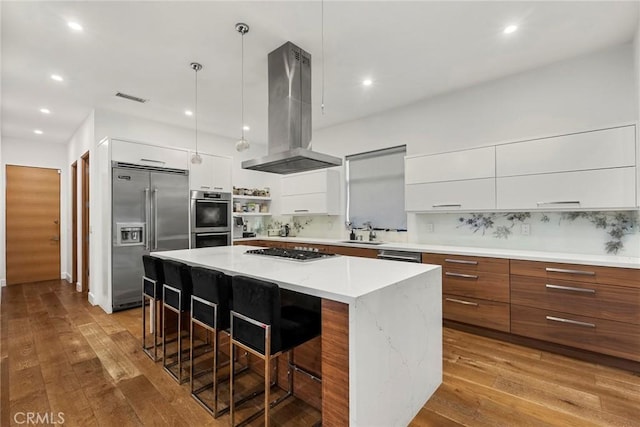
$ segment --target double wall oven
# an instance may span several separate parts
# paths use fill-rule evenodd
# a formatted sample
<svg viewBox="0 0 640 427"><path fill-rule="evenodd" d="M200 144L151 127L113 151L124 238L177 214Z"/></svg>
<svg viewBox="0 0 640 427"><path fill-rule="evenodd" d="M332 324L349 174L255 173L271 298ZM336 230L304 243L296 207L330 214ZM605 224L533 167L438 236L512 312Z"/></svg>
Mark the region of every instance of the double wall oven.
<svg viewBox="0 0 640 427"><path fill-rule="evenodd" d="M220 246L226 246L231 244L231 238L232 218L231 214L232 202L230 193L195 191L191 191L191 248L198 248Z"/></svg>

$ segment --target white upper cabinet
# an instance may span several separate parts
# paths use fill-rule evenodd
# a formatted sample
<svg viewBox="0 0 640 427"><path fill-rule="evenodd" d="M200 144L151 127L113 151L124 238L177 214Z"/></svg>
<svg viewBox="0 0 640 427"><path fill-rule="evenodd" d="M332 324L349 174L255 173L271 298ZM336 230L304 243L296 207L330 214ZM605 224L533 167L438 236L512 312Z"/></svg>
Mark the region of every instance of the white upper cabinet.
<svg viewBox="0 0 640 427"><path fill-rule="evenodd" d="M495 147L485 147L480 148L440 154L407 157L405 161L405 210L414 212L468 210L488 210L495 209Z"/></svg>
<svg viewBox="0 0 640 427"><path fill-rule="evenodd" d="M188 151L129 142L113 139L111 142L112 152L111 151L112 160L122 162L141 165L175 169L188 170Z"/></svg>
<svg viewBox="0 0 640 427"><path fill-rule="evenodd" d="M634 125L595 131L502 145L496 147L497 169L497 208L503 210L583 210L606 209L628 209L637 207L636 146Z"/></svg>
<svg viewBox="0 0 640 427"><path fill-rule="evenodd" d="M202 163L198 164L190 163L190 186L191 190L210 191L231 192L231 174L232 160L228 158L199 153L202 158ZM194 153L188 153L190 157Z"/></svg>
<svg viewBox="0 0 640 427"><path fill-rule="evenodd" d="M636 176L634 167L625 167L593 170L507 177L497 178L497 207L502 210L561 210L628 209L636 206Z"/></svg>
<svg viewBox="0 0 640 427"><path fill-rule="evenodd" d="M548 138L496 146L496 171L498 177L537 174L573 171L635 166L636 161L635 144L635 126L622 127Z"/></svg>
<svg viewBox="0 0 640 427"><path fill-rule="evenodd" d="M340 212L340 177L338 171L329 169L323 169L321 170L283 176L282 181L282 189L281 206L282 214L301 215L317 214L320 215L338 215Z"/></svg>
<svg viewBox="0 0 640 427"><path fill-rule="evenodd" d="M415 184L435 182L465 180L484 178L491 178L495 176L495 147L482 147L484 148L473 149L440 154L414 156L406 158L405 167L405 184Z"/></svg>

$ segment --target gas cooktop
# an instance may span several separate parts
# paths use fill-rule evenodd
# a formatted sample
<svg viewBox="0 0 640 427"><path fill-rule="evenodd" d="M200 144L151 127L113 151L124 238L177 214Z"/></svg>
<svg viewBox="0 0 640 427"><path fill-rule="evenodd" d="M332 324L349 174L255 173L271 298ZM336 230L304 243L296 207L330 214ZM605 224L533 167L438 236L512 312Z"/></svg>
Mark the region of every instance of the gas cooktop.
<svg viewBox="0 0 640 427"><path fill-rule="evenodd" d="M312 261L335 256L334 254L330 254L307 250L274 248L268 248L266 249L262 249L246 250L246 254L266 256L277 257L298 261Z"/></svg>

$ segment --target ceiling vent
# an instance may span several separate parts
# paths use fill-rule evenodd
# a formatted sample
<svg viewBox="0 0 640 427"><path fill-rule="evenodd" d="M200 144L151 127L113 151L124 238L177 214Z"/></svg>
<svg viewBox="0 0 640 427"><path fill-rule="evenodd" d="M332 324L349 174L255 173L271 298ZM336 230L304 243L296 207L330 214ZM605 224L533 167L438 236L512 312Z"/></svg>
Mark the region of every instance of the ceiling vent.
<svg viewBox="0 0 640 427"><path fill-rule="evenodd" d="M144 103L148 101L148 99L145 99L131 95L119 92L114 95L118 97L141 103Z"/></svg>

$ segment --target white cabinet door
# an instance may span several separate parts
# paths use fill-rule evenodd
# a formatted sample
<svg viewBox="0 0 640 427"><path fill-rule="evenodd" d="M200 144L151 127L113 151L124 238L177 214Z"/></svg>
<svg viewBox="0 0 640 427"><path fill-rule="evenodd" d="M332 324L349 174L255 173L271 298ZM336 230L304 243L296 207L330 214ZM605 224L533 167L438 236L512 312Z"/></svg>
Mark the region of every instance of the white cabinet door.
<svg viewBox="0 0 640 427"><path fill-rule="evenodd" d="M231 159L200 153L203 162L199 164L190 163L190 188L193 190L208 191L231 192Z"/></svg>
<svg viewBox="0 0 640 427"><path fill-rule="evenodd" d="M187 151L123 141L115 139L111 141L112 149L112 160L129 163L150 166L187 170L189 164Z"/></svg>
<svg viewBox="0 0 640 427"><path fill-rule="evenodd" d="M212 171L213 175L212 180L213 189L217 191L231 192L232 186L232 160L229 158L212 156Z"/></svg>
<svg viewBox="0 0 640 427"><path fill-rule="evenodd" d="M212 190L213 173L212 170L212 157L201 153L202 163L198 164L190 163L190 186L191 190L207 191ZM190 157L195 153L190 153L189 158Z"/></svg>
<svg viewBox="0 0 640 427"><path fill-rule="evenodd" d="M523 142L501 145L496 147L497 176L511 176L610 168L635 166L635 125L616 128L541 139Z"/></svg>
<svg viewBox="0 0 640 427"><path fill-rule="evenodd" d="M405 183L410 184L488 178L495 177L495 146L440 154L407 157L405 163Z"/></svg>
<svg viewBox="0 0 640 427"><path fill-rule="evenodd" d="M548 210L627 209L636 207L635 167L619 168L547 174L497 178L497 209L525 210Z"/></svg>
<svg viewBox="0 0 640 427"><path fill-rule="evenodd" d="M466 211L495 209L495 177L482 179L415 184L405 185L405 207L407 211L421 212L434 211L453 211L462 210Z"/></svg>
<svg viewBox="0 0 640 427"><path fill-rule="evenodd" d="M327 193L312 193L310 194L303 194L282 196L281 200L282 214L295 215L320 214L335 214L337 213L328 212L327 197Z"/></svg>
<svg viewBox="0 0 640 427"><path fill-rule="evenodd" d="M282 177L282 195L293 195L313 193L321 193L327 191L328 176L337 171L330 171L325 169L325 170L314 171L290 175Z"/></svg>

